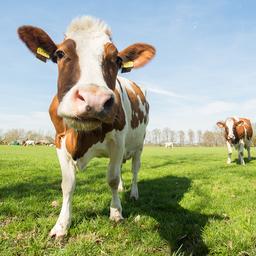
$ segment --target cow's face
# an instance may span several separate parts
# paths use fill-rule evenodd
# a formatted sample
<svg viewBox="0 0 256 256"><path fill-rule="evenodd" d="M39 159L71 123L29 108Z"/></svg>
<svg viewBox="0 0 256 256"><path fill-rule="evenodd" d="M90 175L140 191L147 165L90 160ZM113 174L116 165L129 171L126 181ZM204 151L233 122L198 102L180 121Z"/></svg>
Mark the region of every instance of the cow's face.
<svg viewBox="0 0 256 256"><path fill-rule="evenodd" d="M115 87L117 74L123 63L132 62L134 68L140 67L146 64L155 54L155 49L149 45L140 43L132 45L120 52L117 49L110 39L111 32L103 22L90 17L83 17L74 20L68 28L63 42L59 44L55 44L47 34L39 28L28 26L19 27L18 32L21 40L25 42L29 49L41 59L44 57L37 53L39 48L49 54L49 58L58 65L58 90L57 94L59 102L58 115L63 117L68 126L81 130L92 130L101 126L102 123L112 123L115 118L115 113L117 108L116 104Z"/></svg>
<svg viewBox="0 0 256 256"><path fill-rule="evenodd" d="M227 118L226 121L221 121L217 122L217 126L220 128L224 128L225 130L225 138L228 140L233 141L237 138L236 137L237 132L236 131L238 127L244 124L245 123L241 120L237 120L234 118Z"/></svg>

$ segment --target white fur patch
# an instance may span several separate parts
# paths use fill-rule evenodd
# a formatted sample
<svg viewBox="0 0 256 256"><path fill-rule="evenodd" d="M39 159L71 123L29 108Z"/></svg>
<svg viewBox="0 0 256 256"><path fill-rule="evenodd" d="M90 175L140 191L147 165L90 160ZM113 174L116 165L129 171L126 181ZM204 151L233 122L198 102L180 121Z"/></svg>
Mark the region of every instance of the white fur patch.
<svg viewBox="0 0 256 256"><path fill-rule="evenodd" d="M111 42L110 36L111 32L108 26L102 21L92 17L87 16L74 19L68 27L66 34L66 38L70 38L76 42L76 49L79 59L79 66L81 71L81 75L79 80L77 83L78 86L84 86L93 85L102 86L108 88L103 76L102 69L102 63L104 51L104 45L109 42Z"/></svg>
<svg viewBox="0 0 256 256"><path fill-rule="evenodd" d="M228 137L230 138L234 138L235 137L233 132L234 120L232 118L228 118L226 121L226 125L228 128Z"/></svg>
<svg viewBox="0 0 256 256"><path fill-rule="evenodd" d="M72 21L68 27L65 35L67 36L65 37L71 37L75 35L77 35L77 33L82 34L88 35L89 34L102 33L102 32L106 34L110 37L111 35L111 30L105 22L103 21L90 16L81 16L83 17L78 17L72 20Z"/></svg>
<svg viewBox="0 0 256 256"><path fill-rule="evenodd" d="M108 91L109 89L103 76L102 67L102 63L104 51L104 45L109 42L111 42L110 36L111 32L108 26L102 21L92 17L86 16L74 19L68 27L66 33L66 39L70 38L75 41L76 45L76 50L79 60L79 65L81 73L80 77L78 81L65 95L60 103L58 110L58 114L61 116L72 117L76 116L76 115L72 99L72 93L73 93L80 88L82 88L93 85L106 88Z"/></svg>

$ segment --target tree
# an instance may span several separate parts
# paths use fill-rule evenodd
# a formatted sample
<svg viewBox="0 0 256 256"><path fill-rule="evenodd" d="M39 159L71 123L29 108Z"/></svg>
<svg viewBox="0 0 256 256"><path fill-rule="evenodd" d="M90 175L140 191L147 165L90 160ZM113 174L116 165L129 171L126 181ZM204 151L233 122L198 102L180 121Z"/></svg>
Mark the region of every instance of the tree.
<svg viewBox="0 0 256 256"><path fill-rule="evenodd" d="M170 141L169 140L169 128L164 128L161 133L161 141L162 143Z"/></svg>
<svg viewBox="0 0 256 256"><path fill-rule="evenodd" d="M169 130L169 137L171 142L175 143L177 139L177 135L175 131L171 130Z"/></svg>
<svg viewBox="0 0 256 256"><path fill-rule="evenodd" d="M12 129L8 131L4 134L4 141L8 143L9 143L16 140L23 140L25 135L25 131L22 129Z"/></svg>
<svg viewBox="0 0 256 256"><path fill-rule="evenodd" d="M178 131L179 143L182 147L185 143L185 132L183 130L179 130L181 131Z"/></svg>
<svg viewBox="0 0 256 256"><path fill-rule="evenodd" d="M191 129L189 129L188 132L189 144L192 145L194 144L195 134L193 130Z"/></svg>
<svg viewBox="0 0 256 256"><path fill-rule="evenodd" d="M161 130L159 129L155 129L152 131L153 143L156 144L160 144L160 140Z"/></svg>
<svg viewBox="0 0 256 256"><path fill-rule="evenodd" d="M205 131L203 134L202 138L202 142L204 146L214 146L216 143L214 132L210 131Z"/></svg>
<svg viewBox="0 0 256 256"><path fill-rule="evenodd" d="M198 130L197 133L197 141L198 145L201 145L202 141L202 134L203 134L201 130Z"/></svg>

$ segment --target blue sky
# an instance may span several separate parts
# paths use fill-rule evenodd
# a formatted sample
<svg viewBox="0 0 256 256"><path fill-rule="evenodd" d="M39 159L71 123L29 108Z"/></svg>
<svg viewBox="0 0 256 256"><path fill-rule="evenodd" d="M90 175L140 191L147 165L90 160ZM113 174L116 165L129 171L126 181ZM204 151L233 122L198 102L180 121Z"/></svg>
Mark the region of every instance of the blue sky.
<svg viewBox="0 0 256 256"><path fill-rule="evenodd" d="M57 67L50 62L46 64L33 57L19 40L16 33L17 27L26 24L42 27L56 42L61 42L66 28L69 23L74 17L84 15L91 15L106 21L112 29L114 42L119 50L135 42L146 42L154 45L157 49L157 56L148 66L124 75L129 78L144 85L147 89L150 102L150 129L168 127L176 130L181 129L212 129L217 121L233 115L250 117L255 123L256 119L256 7L255 1L150 1L97 1L42 1L37 3L33 1L10 1L1 3L0 28L2 32L0 43L1 56L0 81L0 129L18 128L33 129L47 131L53 130L47 111L51 99L56 92Z"/></svg>

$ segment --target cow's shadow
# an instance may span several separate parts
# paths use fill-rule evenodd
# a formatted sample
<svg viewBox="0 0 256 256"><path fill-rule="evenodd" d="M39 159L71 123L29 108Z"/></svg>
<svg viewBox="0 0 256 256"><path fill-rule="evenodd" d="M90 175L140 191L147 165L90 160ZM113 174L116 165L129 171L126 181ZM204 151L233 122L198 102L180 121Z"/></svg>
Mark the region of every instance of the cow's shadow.
<svg viewBox="0 0 256 256"><path fill-rule="evenodd" d="M191 182L187 177L166 176L158 179L141 181L138 185L139 187L140 197L138 201L132 203L129 197L129 193L126 193L124 202L123 203L123 209L125 209L125 216L131 216L144 215L153 217L159 224L157 228L161 237L167 241L170 247L170 253L177 252L177 250L182 251L186 255L208 255L208 249L202 238L202 233L205 226L209 219L221 219L220 216L200 214L199 212L191 211L182 207L179 202L180 202L184 195L189 190Z"/></svg>
<svg viewBox="0 0 256 256"><path fill-rule="evenodd" d="M251 157L251 160L248 159L248 157L244 157L245 164L247 164L256 160L256 157ZM240 165L240 162L238 157L234 159L234 161L233 159L231 163L237 163L235 164Z"/></svg>

